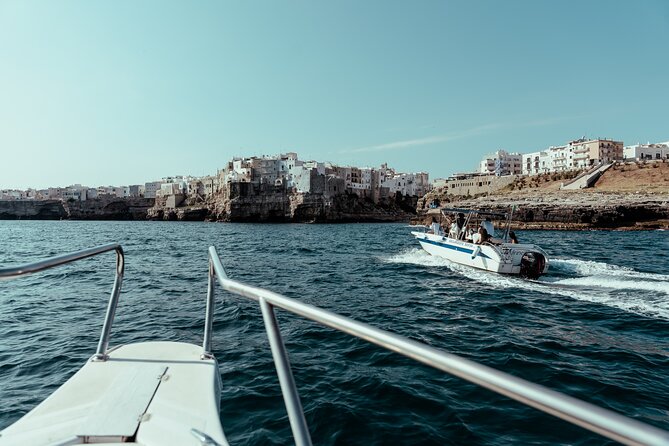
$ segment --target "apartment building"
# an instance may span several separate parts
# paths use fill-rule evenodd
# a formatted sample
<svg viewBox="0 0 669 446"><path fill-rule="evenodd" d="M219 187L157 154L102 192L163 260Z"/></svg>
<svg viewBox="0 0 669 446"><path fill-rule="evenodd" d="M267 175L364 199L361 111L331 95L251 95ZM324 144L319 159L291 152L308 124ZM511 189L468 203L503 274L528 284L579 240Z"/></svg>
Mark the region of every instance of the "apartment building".
<svg viewBox="0 0 669 446"><path fill-rule="evenodd" d="M569 142L568 146L573 149L573 153L572 168L588 168L601 163L608 163L616 161L623 160L623 142L606 139L596 139L590 140L586 138L582 138Z"/></svg>
<svg viewBox="0 0 669 446"><path fill-rule="evenodd" d="M523 156L519 153L509 153L504 150L499 150L483 158L479 165L479 173L496 175L500 176L522 174L523 167Z"/></svg>

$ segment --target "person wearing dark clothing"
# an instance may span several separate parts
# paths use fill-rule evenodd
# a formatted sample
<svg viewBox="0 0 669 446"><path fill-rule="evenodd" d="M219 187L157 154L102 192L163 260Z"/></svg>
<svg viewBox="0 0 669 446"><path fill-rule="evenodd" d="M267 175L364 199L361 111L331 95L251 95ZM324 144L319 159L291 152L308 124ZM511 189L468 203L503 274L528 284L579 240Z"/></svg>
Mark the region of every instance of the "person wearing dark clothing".
<svg viewBox="0 0 669 446"><path fill-rule="evenodd" d="M485 228L481 227L480 226L478 233L474 235L473 240L475 244L482 244L488 241L490 237L488 233Z"/></svg>
<svg viewBox="0 0 669 446"><path fill-rule="evenodd" d="M519 242L513 230L509 232L509 237L510 243L514 244L518 244Z"/></svg>

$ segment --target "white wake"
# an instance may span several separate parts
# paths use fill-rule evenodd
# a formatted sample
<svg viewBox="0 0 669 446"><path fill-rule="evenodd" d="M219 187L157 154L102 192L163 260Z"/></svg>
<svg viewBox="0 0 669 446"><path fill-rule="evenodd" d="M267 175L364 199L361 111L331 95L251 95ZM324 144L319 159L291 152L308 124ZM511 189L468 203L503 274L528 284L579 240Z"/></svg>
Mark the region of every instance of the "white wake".
<svg viewBox="0 0 669 446"><path fill-rule="evenodd" d="M444 268L479 283L502 289L513 288L565 297L605 305L636 314L669 320L669 275L639 272L629 268L599 262L574 259L551 259L549 273L539 281L528 281L517 277L501 275L472 268L454 263L440 257L432 256L420 248L414 248L383 259L386 263L409 264L430 267ZM561 276L568 275L568 278L551 278L551 271Z"/></svg>

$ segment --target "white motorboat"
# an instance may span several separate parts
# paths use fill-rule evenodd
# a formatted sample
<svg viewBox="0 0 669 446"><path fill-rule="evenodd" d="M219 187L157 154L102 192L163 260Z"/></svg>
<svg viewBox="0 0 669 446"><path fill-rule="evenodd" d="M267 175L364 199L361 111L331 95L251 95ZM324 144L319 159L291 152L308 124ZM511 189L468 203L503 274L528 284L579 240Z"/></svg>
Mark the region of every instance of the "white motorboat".
<svg viewBox="0 0 669 446"><path fill-rule="evenodd" d="M204 340L202 346L178 342L143 342L108 348L114 316L120 294L124 268L123 250L120 245L110 244L18 267L0 269L0 280L29 274L107 252L116 251L116 276L96 353L65 383L36 407L13 424L0 431L0 446L21 445L41 445L62 446L80 444L190 445L219 446L228 445L219 418L220 374L211 347L214 307L214 290L216 282L228 292L259 303L295 443L299 445L311 445L311 439L274 309L279 308L372 343L483 387L602 435L626 444L669 445L669 432L524 380L464 358L300 301L229 279L214 248L209 248L209 278L204 325Z"/></svg>
<svg viewBox="0 0 669 446"><path fill-rule="evenodd" d="M432 255L444 258L456 263L497 273L518 275L532 280L547 272L549 265L548 256L545 251L535 244L519 243L512 243L510 227L512 213L506 214L464 209L430 209L427 215L433 217L432 225L424 231L412 231L422 248ZM485 240L476 240L482 236L477 232L480 227L487 228L484 233L489 237ZM495 222L501 223L501 227L495 231Z"/></svg>

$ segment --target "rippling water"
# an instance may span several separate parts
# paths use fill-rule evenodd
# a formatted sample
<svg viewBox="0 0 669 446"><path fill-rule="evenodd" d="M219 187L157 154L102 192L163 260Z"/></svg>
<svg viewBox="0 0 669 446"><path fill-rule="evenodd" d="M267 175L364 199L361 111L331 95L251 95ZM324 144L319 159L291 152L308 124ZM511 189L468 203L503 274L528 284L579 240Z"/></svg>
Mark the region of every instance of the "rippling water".
<svg viewBox="0 0 669 446"><path fill-rule="evenodd" d="M536 283L461 267L425 254L412 239L408 227L398 224L311 225L270 225L158 222L0 221L0 266L8 266L110 242L120 241L126 250L126 276L110 344L162 339L201 343L207 282L207 246L216 245L230 276L347 315L480 362L669 430L669 232L516 232L521 240L541 244L551 256L551 272ZM514 402L391 353L279 311L279 317L312 436L316 444L604 444L606 440ZM20 279L0 283L0 430L18 419L65 381L94 353L113 279L113 253ZM259 309L253 304L219 291L214 328L214 348L222 375L221 420L231 443L286 444L292 439Z"/></svg>

